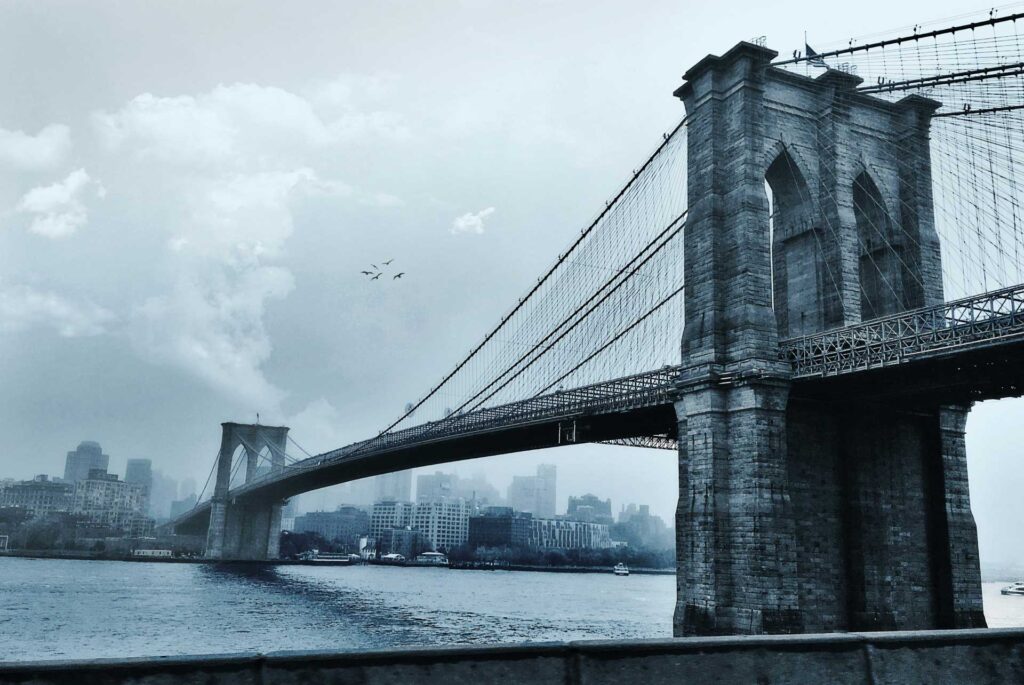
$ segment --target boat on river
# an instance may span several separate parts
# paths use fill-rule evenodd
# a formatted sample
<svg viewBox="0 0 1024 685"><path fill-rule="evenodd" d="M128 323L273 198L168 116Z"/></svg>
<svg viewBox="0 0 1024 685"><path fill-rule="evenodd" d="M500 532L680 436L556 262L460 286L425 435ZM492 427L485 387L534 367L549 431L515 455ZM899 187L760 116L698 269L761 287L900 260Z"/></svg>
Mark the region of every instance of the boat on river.
<svg viewBox="0 0 1024 685"><path fill-rule="evenodd" d="M1024 582L1019 581L1012 584L1001 589L1001 595L1024 595Z"/></svg>
<svg viewBox="0 0 1024 685"><path fill-rule="evenodd" d="M628 568L625 564L620 562L613 567L613 573L617 576L628 576L630 572Z"/></svg>
<svg viewBox="0 0 1024 685"><path fill-rule="evenodd" d="M418 555L411 560L406 562L406 566L421 566L448 567L449 561L445 554L438 552L425 552Z"/></svg>

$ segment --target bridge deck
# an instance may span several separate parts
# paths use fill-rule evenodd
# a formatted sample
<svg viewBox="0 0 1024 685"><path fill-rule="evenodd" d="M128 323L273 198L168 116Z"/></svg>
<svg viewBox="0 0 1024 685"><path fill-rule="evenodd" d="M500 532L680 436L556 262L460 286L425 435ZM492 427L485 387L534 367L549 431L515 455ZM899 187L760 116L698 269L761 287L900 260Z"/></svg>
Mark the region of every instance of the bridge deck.
<svg viewBox="0 0 1024 685"><path fill-rule="evenodd" d="M230 497L268 496L283 497L343 481L423 465L566 444L600 441L627 441L666 433L666 425L672 424L671 406L678 396L679 365L466 413L385 434L303 460L231 490ZM932 360L957 359L991 348L1012 347L1015 353L1024 341L1024 284L976 296L782 342L779 355L793 366L793 378L799 385ZM208 516L208 505L201 505L175 522L176 527ZM1018 392L1020 385L1002 385L998 392ZM935 372L921 364L927 375Z"/></svg>

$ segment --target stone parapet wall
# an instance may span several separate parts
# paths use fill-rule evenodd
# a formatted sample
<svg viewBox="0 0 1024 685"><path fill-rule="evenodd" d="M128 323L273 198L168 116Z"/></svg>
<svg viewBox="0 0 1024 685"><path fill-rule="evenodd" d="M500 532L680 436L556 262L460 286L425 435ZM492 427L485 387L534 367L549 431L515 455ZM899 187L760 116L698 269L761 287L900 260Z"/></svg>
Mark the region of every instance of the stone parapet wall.
<svg viewBox="0 0 1024 685"><path fill-rule="evenodd" d="M458 683L613 684L630 683L770 683L774 685L797 683L873 684L975 684L1024 682L1024 629L901 632L544 643L539 644L350 652L294 652L72 662L0 663L0 685L54 685L203 683L207 685L279 685L333 683L385 684Z"/></svg>

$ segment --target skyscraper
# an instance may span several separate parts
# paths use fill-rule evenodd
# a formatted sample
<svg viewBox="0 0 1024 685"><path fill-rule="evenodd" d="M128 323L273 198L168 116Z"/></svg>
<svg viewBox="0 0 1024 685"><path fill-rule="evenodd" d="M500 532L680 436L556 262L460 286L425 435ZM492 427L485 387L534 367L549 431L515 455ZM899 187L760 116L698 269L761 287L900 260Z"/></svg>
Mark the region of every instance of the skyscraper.
<svg viewBox="0 0 1024 685"><path fill-rule="evenodd" d="M124 482L142 486L142 491L140 510L143 514L149 514L153 484L153 473L151 460L135 458L127 460Z"/></svg>
<svg viewBox="0 0 1024 685"><path fill-rule="evenodd" d="M454 474L445 473L438 471L433 474L424 474L417 476L416 499L417 503L423 503L453 499L457 497L457 487L458 477Z"/></svg>
<svg viewBox="0 0 1024 685"><path fill-rule="evenodd" d="M514 510L518 512L537 513L535 510L536 504L536 482L537 480L535 476L514 476L507 492L507 497L508 505Z"/></svg>
<svg viewBox="0 0 1024 685"><path fill-rule="evenodd" d="M64 482L74 483L88 479L90 470L97 469L106 471L109 464L109 455L103 454L100 444L94 441L82 441L75 450L67 453L64 475Z"/></svg>
<svg viewBox="0 0 1024 685"><path fill-rule="evenodd" d="M556 465L542 464L537 467L536 507L535 514L543 518L554 518L556 508Z"/></svg>
<svg viewBox="0 0 1024 685"><path fill-rule="evenodd" d="M533 513L537 517L551 518L555 516L556 498L556 469L555 465L542 464L537 467L536 476L515 476L508 490L508 504L516 511Z"/></svg>
<svg viewBox="0 0 1024 685"><path fill-rule="evenodd" d="M172 503L179 499L179 485L176 480L167 476L159 470L155 469L152 472L152 484L150 492L149 507L150 515L157 519L162 519L169 516ZM190 490L181 493L181 498L184 499L193 492Z"/></svg>
<svg viewBox="0 0 1024 685"><path fill-rule="evenodd" d="M128 459L124 478L125 482L132 483L141 484L152 487L153 474L151 459Z"/></svg>
<svg viewBox="0 0 1024 685"><path fill-rule="evenodd" d="M412 481L412 470L406 470L374 477L375 493L375 501L390 501L407 502L411 501Z"/></svg>

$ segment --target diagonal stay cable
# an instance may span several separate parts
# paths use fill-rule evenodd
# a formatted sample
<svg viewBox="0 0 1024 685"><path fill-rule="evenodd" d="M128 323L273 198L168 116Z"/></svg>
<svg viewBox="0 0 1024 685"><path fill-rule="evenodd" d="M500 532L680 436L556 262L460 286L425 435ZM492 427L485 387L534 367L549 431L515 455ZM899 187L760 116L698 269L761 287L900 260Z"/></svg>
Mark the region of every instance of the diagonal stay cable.
<svg viewBox="0 0 1024 685"><path fill-rule="evenodd" d="M601 299L593 305L587 313L567 328L553 341L548 344L544 351L518 370L517 372L475 405L473 409L480 408L487 401L528 369L549 350L573 330L623 285L666 246L677 235L683 230L685 223L681 221L686 214L686 209L669 225L677 228L654 250L638 264L614 287L607 291Z"/></svg>
<svg viewBox="0 0 1024 685"><path fill-rule="evenodd" d="M676 229L666 242L657 248L641 262L640 267L662 249L680 229L676 226L685 218L687 211L686 210L667 225L637 253L575 309L500 374L484 387L454 410L455 414L476 400L513 371L566 326L579 314L604 293L606 294L597 305L607 299L607 295L621 287L629 278L636 274L637 269L634 270L613 287L612 286L625 272L639 260L667 234L675 227ZM563 332L561 339L568 330L572 330L596 309L596 305L573 323L571 327ZM520 371L520 373L551 348L549 347ZM510 381L519 375L518 373L508 380Z"/></svg>
<svg viewBox="0 0 1024 685"><path fill-rule="evenodd" d="M627 334L657 311L684 290L686 284L682 284L645 313L594 351L568 371L535 394L534 398L541 396L553 387L594 359L602 352Z"/></svg>
<svg viewBox="0 0 1024 685"><path fill-rule="evenodd" d="M688 120L684 117L663 139L661 143L648 158L630 178L617 194L571 244L568 250L561 254L553 265L516 304L466 357L422 398L378 434L383 435L409 417L444 386L481 351L527 303L601 222L605 217L665 148Z"/></svg>

